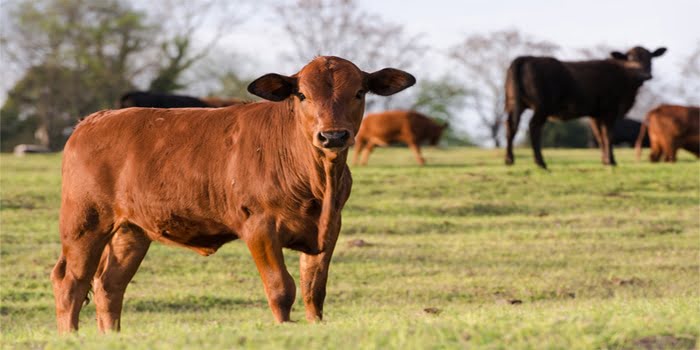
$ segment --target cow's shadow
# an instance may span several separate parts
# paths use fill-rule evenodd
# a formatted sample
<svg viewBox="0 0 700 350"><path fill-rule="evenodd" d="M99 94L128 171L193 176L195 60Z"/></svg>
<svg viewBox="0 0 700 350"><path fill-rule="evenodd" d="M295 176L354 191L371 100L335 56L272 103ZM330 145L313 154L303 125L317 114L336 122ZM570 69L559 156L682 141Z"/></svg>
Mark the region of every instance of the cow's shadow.
<svg viewBox="0 0 700 350"><path fill-rule="evenodd" d="M265 306L267 301L260 299L224 298L225 297L187 295L187 296L176 298L171 298L167 300L155 298L142 298L126 300L124 307L126 311L145 312L176 312L199 311L206 311L216 309L251 306Z"/></svg>

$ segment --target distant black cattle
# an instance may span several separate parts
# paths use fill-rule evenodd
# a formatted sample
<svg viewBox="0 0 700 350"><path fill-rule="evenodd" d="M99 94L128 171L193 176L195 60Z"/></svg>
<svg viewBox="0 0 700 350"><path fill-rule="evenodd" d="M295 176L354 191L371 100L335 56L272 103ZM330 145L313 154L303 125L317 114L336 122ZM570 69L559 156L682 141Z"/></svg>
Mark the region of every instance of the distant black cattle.
<svg viewBox="0 0 700 350"><path fill-rule="evenodd" d="M660 48L652 52L642 47L636 47L625 53L611 52L612 59L571 62L565 62L549 57L522 56L515 59L511 64L507 72L506 84L507 140L506 164L513 164L514 160L512 146L522 112L527 108L533 109L534 114L529 125L531 143L534 153L535 161L541 168L547 168L541 153L541 129L549 116L565 120L589 116L595 121L591 123L595 133L600 135L601 140L602 160L604 164L615 165L612 143L613 134L612 130L616 119L621 118L627 113L634 103L638 89L645 81L651 79L652 58L660 56L665 52L666 48Z"/></svg>
<svg viewBox="0 0 700 350"><path fill-rule="evenodd" d="M624 118L622 119L617 119L613 128L613 135L612 144L616 146L625 146L634 147L641 129L642 123L632 119ZM591 125L594 137L594 142L595 146L601 145L600 135L596 133L595 125ZM644 135L643 141L641 144L642 147L649 147L650 144L648 135ZM594 119L590 121L594 124Z"/></svg>
<svg viewBox="0 0 700 350"><path fill-rule="evenodd" d="M139 91L134 91L124 94L120 99L120 108L135 107L173 108L202 107L210 107L208 104L198 98L181 95L176 95Z"/></svg>

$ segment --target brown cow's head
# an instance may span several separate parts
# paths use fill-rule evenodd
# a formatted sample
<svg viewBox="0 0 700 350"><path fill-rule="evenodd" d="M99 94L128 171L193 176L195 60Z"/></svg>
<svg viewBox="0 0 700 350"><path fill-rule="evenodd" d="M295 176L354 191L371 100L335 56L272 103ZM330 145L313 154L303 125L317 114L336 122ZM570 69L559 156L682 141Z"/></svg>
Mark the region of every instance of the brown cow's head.
<svg viewBox="0 0 700 350"><path fill-rule="evenodd" d="M323 56L313 60L293 76L285 76L277 74L267 74L253 81L247 88L250 93L272 101L281 101L292 98L295 114L299 119L310 142L316 147L326 152L340 152L352 145L361 122L365 106L365 95L369 92L384 96L392 95L413 85L416 80L411 74L392 68L386 68L373 73L367 73L362 71L352 63L344 59L330 56Z"/></svg>
<svg viewBox="0 0 700 350"><path fill-rule="evenodd" d="M611 52L611 56L615 59L624 61L625 66L633 69L638 72L638 77L642 80L648 80L652 78L651 70L652 68L652 58L660 56L664 54L667 49L663 47L656 49L653 53L642 47L638 46L631 49L625 54L615 51Z"/></svg>
<svg viewBox="0 0 700 350"><path fill-rule="evenodd" d="M446 120L443 125L437 127L436 131L432 136L430 139L429 143L433 146L437 146L445 130L449 127L449 124Z"/></svg>

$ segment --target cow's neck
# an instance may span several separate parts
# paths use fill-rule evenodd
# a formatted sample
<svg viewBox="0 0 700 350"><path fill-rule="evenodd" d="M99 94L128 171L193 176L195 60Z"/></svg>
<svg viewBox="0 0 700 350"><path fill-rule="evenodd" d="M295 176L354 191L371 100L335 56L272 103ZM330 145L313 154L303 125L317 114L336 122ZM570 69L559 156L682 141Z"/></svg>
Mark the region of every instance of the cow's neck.
<svg viewBox="0 0 700 350"><path fill-rule="evenodd" d="M297 143L294 149L301 150L299 159L301 162L296 165L304 168L299 170L304 172L313 196L321 202L321 211L318 220L318 244L319 250L323 251L327 241L330 239L330 235L335 234L333 218L339 209L342 202L340 194L344 191L342 187L345 172L348 150L337 153L324 152L311 144L300 123L295 122L296 137L294 139Z"/></svg>

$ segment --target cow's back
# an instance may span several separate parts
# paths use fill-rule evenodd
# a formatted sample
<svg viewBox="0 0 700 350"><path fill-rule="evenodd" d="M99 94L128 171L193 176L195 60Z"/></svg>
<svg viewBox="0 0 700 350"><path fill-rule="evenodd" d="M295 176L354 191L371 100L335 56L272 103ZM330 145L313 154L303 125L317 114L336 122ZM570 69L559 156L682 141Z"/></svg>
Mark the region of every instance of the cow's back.
<svg viewBox="0 0 700 350"><path fill-rule="evenodd" d="M408 113L404 111L387 111L387 112L368 114L363 120L358 135L358 139L370 139L379 144L388 144L394 142L406 142L405 138L410 135L412 131Z"/></svg>
<svg viewBox="0 0 700 350"><path fill-rule="evenodd" d="M696 107L689 107L673 105L661 105L650 111L648 115L648 121L651 132L661 133L673 138L690 137L694 137L700 133L700 108Z"/></svg>

